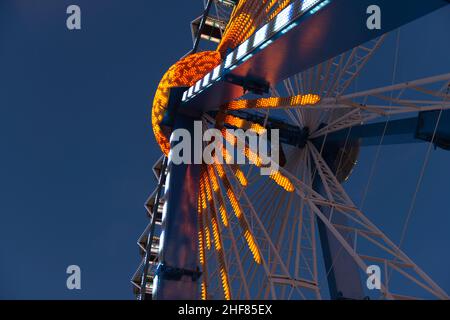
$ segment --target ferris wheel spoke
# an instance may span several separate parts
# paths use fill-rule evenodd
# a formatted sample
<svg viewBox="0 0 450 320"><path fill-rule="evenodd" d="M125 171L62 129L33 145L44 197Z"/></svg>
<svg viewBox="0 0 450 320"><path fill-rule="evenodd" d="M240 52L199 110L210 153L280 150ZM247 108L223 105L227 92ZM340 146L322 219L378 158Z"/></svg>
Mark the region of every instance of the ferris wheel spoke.
<svg viewBox="0 0 450 320"><path fill-rule="evenodd" d="M302 279L295 279L287 267L281 256L279 251L273 242L270 235L270 230L266 228L264 224L259 217L250 199L247 194L246 190L242 190L242 201L247 204L249 218L248 218L254 234L257 235L257 239L261 250L261 256L272 257L272 260L265 260L268 265L268 278L271 283L281 286L292 286L301 298L305 299L306 298L301 289L316 289L315 284L309 282ZM236 184L236 188L241 189L243 188ZM271 270L279 270L275 274Z"/></svg>
<svg viewBox="0 0 450 320"><path fill-rule="evenodd" d="M204 170L202 176L204 188L203 188L206 192L206 199L208 200L207 207L207 216L210 222L212 233L212 239L214 246L216 256L220 270L220 277L223 290L224 298L227 300L231 299L231 292L229 280L229 276L227 262L224 255L224 245L222 239L222 231L220 227L219 221L215 205L214 204L213 191L208 174L206 170Z"/></svg>
<svg viewBox="0 0 450 320"><path fill-rule="evenodd" d="M230 252L228 252L228 257L233 257L234 261L230 259L228 262L229 266L234 262L237 268L236 272L232 275L230 268L228 269L229 273L230 282L237 279L243 288L244 292L244 299L250 299L250 295L249 288L246 277L244 275L244 270L238 249L237 250L236 237L234 236L232 224L231 226L228 217L227 218L228 226L224 226L227 232L225 236L224 228L219 224L219 231L223 236L224 239L227 235L230 241ZM220 212L220 208L217 198L219 193L222 200L220 203L223 203L223 197L221 189L219 184L217 184L219 191L212 193L213 205L216 211ZM211 166L209 167L208 174L210 181L218 181L214 171ZM227 216L226 210L222 213Z"/></svg>
<svg viewBox="0 0 450 320"><path fill-rule="evenodd" d="M276 212L281 212L281 215L274 216L269 225L269 233L274 236L276 243L276 249L280 252L288 252L288 254L282 257L286 261L285 263L288 269L291 269L291 257L295 254L290 254L293 250L293 244L296 234L296 230L295 228L298 220L302 219L299 205L295 206L296 202L294 202L294 194L290 192L289 196L279 200L284 202L283 211L277 208ZM291 298L294 294L293 289L294 286L282 285L281 292L281 299ZM295 161L292 169L298 176L298 171L304 157L303 151L300 156L295 158L301 161ZM294 279L300 279L298 271L295 267L293 270L294 275ZM288 236L289 236L287 247L283 246L283 239ZM292 226L288 232L287 230L287 222L289 221L293 220ZM276 229L275 227L274 219L283 223ZM301 237L301 229L297 237ZM285 291L290 288L289 292ZM275 270L271 271L275 273Z"/></svg>
<svg viewBox="0 0 450 320"><path fill-rule="evenodd" d="M354 216L357 221L364 223L365 231L350 224L346 226L342 226L334 222L339 220L336 215L340 212L337 210L333 211L334 215L325 213L315 204L310 199L308 201L311 211L314 212L333 234L347 252L355 261L360 268L365 272L367 267L366 261L375 261L382 262L386 273L392 270L396 271L406 279L409 280L438 298L443 299L449 299L448 295L427 275L402 251L379 229L359 210L346 211L346 215ZM350 207L355 207L353 203L317 150L310 142L308 148L320 176L328 197L332 201L337 198L345 199L349 204ZM368 247L375 245L376 249L375 252L383 252L375 255L362 254L359 252L361 247L358 241L367 240L364 245ZM385 279L382 285L382 291L386 298L395 298L390 289L389 284Z"/></svg>
<svg viewBox="0 0 450 320"><path fill-rule="evenodd" d="M276 250L280 253L280 248L279 239L281 235L284 231L285 226L285 222L289 215L289 211L282 207L287 197L287 193L283 192L281 196L277 197L277 203L274 207L273 213L269 215L267 221L263 223L267 230L269 235L274 238ZM276 258L273 254L272 257L269 254L268 260L271 267L270 271L273 275L276 271ZM276 222L281 220L282 224L279 231L274 233ZM267 299L269 293L267 289L264 295L264 299ZM283 295L279 293L278 296L279 299L284 299ZM289 195L292 196L292 194Z"/></svg>
<svg viewBox="0 0 450 320"><path fill-rule="evenodd" d="M304 121L305 116L301 109L296 108L291 110L287 109L284 109L285 113L287 113L289 117L294 123L300 127L304 127L305 125L305 119ZM303 93L303 92L298 91L300 90L298 84L295 88L292 83L297 81L297 77L295 76L294 76L283 81L284 86L289 95L292 96Z"/></svg>
<svg viewBox="0 0 450 320"><path fill-rule="evenodd" d="M224 253L225 249L223 243L223 232L217 214L219 211L223 226L229 230L229 218L227 214L225 204L220 186L216 177L212 166L206 166L206 170L202 171L202 179L200 185L200 197L203 201L203 208L207 211L204 217L209 216L203 223L206 227L203 233L209 251L215 252L215 260L210 252L206 256L207 262L212 262L212 271L209 275L209 279L205 285L213 283L220 279L222 284L208 290L211 293L206 296L216 297L220 292L221 288L225 299L231 299L231 288L230 283L235 279L231 275L230 267L227 265L227 261L225 257L231 256ZM231 246L235 247L235 238L231 233ZM214 244L215 250L209 250L211 247L211 242ZM205 284L202 283L202 297L203 295L203 288ZM202 237L201 234L199 234L199 243ZM246 286L245 279L240 279L244 283ZM208 278L208 274L205 274L205 278ZM238 262L238 272L239 270L239 260ZM234 170L235 175L238 171ZM204 126L207 124L204 121Z"/></svg>
<svg viewBox="0 0 450 320"><path fill-rule="evenodd" d="M233 218L230 221L229 233L223 237L233 241L235 243L227 249L227 254L229 258L229 265L233 267L230 270L230 278L232 282L238 289L234 289L234 297L237 299L251 299L251 294L248 290L252 284L249 278L245 274L249 264L251 268L254 264L252 261L246 263L245 257L251 255L247 249L246 245L243 241L239 241L241 237L240 232L240 228L237 222Z"/></svg>
<svg viewBox="0 0 450 320"><path fill-rule="evenodd" d="M344 109L345 114L334 120L311 134L310 138L317 138L333 132L363 124L378 118L395 115L403 115L425 111L440 110L446 110L450 109L449 96L448 90L450 83L450 73L430 77L376 89L368 90L347 95L334 99L324 99L317 105L313 108L324 109ZM408 94L417 95L421 93L420 98L404 98ZM378 102L389 102L389 104L382 104Z"/></svg>
<svg viewBox="0 0 450 320"><path fill-rule="evenodd" d="M306 294L306 289L313 292L313 296L308 296L309 298L314 297L320 299L320 292L317 279L317 262L315 252L316 250L314 236L315 238L315 225L312 214L308 216L305 210L305 205L303 199L296 201L293 204L292 216L285 212L285 216L292 222L289 231L281 229L282 235L278 237L277 245L279 252L288 252L283 257L286 262L286 266L293 271L294 279L301 279ZM300 159L297 166L293 168L292 173L298 176L301 167L302 171L301 178L305 181L308 168L306 162L306 153L301 150L301 155L297 157L293 155L294 158ZM281 290L283 298L292 298L294 293L291 287L288 293L289 286L284 285ZM286 232L287 242L283 247L282 238ZM288 206L294 198L294 194L290 194L288 200Z"/></svg>
<svg viewBox="0 0 450 320"><path fill-rule="evenodd" d="M265 288L269 288L271 293L272 297L279 297L275 293L272 282L268 285L262 286L261 284L261 280L258 276L259 270L256 264L251 264L247 272L247 278L249 279L249 283L254 286L259 286L258 295L257 293L256 298L261 299L260 292ZM261 220L267 220L275 209L274 209L277 197L280 191L271 189L274 191L273 192L268 192L269 197L267 197L268 201L261 201L261 203L265 202L265 206L263 203L260 207L261 209ZM248 205L247 205L241 200L242 196L243 190L241 190L240 195L241 205L243 208L248 209ZM250 255L246 250L243 258L244 264L249 259ZM259 246L261 254L262 253L266 252L266 247L264 243ZM265 283L269 282L269 279L266 272L265 276ZM255 239L258 239L259 235L255 234ZM252 229L252 233L256 230Z"/></svg>
<svg viewBox="0 0 450 320"><path fill-rule="evenodd" d="M218 230L223 239L227 239L230 244L225 256L228 257L228 261L224 259L228 264L228 276L230 283L236 280L244 289L244 298L249 299L250 295L246 278L244 275L243 266L237 247L237 240L235 235L236 231L234 222L230 218L227 213L221 187L218 181L212 166L208 166L208 175L210 182L213 187L212 198L212 207L216 212L221 212L224 228L218 223ZM223 247L225 251L228 248ZM226 229L226 234L223 230ZM237 296L241 298L241 295Z"/></svg>
<svg viewBox="0 0 450 320"><path fill-rule="evenodd" d="M264 184L264 186L268 186L268 188L264 188L265 192L265 196L259 202L257 198L253 197L252 199L257 207L256 210L261 213L261 219L265 225L269 219L276 213L276 208L280 193L281 193L279 189L274 187L269 184ZM248 273L251 282L254 283L257 278L258 270L254 263L249 270ZM266 289L270 289L271 295L273 286L271 283L270 285L260 286L260 290L258 290L257 298L261 298L261 290ZM266 252L266 247L265 243L260 245L260 249L262 253ZM249 259L249 254L246 253L245 259ZM242 194L243 190L241 190L240 195L240 199L242 198ZM245 206L248 210L248 205L243 204L243 208ZM259 235L255 235L255 237L257 240ZM270 279L266 277L266 283Z"/></svg>

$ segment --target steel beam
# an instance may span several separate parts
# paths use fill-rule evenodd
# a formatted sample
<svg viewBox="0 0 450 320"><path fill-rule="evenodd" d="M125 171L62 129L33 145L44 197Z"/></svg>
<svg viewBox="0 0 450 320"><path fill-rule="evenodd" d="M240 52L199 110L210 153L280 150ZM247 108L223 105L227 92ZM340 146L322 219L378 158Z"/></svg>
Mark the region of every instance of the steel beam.
<svg viewBox="0 0 450 320"><path fill-rule="evenodd" d="M162 222L163 234L161 238L159 264L156 273L158 277L154 289L154 298L158 300L178 300L185 299L189 300L198 299L198 275L197 216L197 207L198 187L201 165L195 164L182 164L176 165L172 162L169 154L168 173L164 197L166 199ZM187 130L194 136L194 118L180 114L175 118L174 129L181 128ZM175 142L171 142L172 149Z"/></svg>
<svg viewBox="0 0 450 320"><path fill-rule="evenodd" d="M222 105L234 99L241 97L244 93L243 87L225 81L226 76L230 76L245 79L249 81L257 79L272 86L287 78L310 68L327 60L421 17L448 4L448 0L330 0L329 4L313 14L305 14L296 21L298 25L284 34L277 34L270 45L256 50L250 59L222 69L220 80L216 81L209 87L181 105L181 108L195 108L203 110L217 110ZM379 5L382 15L382 28L378 30L368 30L366 23L368 18L367 9L371 5Z"/></svg>
<svg viewBox="0 0 450 320"><path fill-rule="evenodd" d="M450 110L442 110L442 115L439 117L440 110L421 112L416 117L393 120L386 123L385 121L368 124L358 125L350 128L346 128L312 140L315 143L320 145L325 138L327 143L336 143L340 141L358 141L361 146L385 145L402 144L430 142L436 128L436 134L433 142L435 146L446 150L450 150L450 116ZM436 127L438 119L440 120L437 129ZM384 135L383 140L380 139Z"/></svg>

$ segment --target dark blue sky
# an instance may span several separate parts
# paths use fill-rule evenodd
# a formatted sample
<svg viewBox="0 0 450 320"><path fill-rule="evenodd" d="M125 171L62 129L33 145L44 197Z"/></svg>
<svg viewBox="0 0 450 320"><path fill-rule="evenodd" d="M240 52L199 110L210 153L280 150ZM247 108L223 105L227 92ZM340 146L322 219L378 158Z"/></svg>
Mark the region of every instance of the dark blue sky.
<svg viewBox="0 0 450 320"><path fill-rule="evenodd" d="M158 82L164 71L191 47L190 21L202 12L201 1L167 1L132 0L20 1L0 0L0 215L0 298L133 298L129 281L139 262L136 241L148 222L142 205L155 186L151 166L161 154L154 141L150 123L151 102ZM82 31L71 32L66 29L66 7L74 3L80 5L82 12ZM66 266L77 263L82 268L82 291L66 290Z"/></svg>
<svg viewBox="0 0 450 320"><path fill-rule="evenodd" d="M98 0L62 1L0 0L0 298L133 299L129 281L139 262L136 240L147 224L143 203L156 185L150 168L161 154L154 141L150 125L151 102L156 87L164 71L192 46L189 22L202 12L202 1ZM450 152L436 151L432 156L405 243L406 251L449 292L450 288L449 226L450 214L448 207ZM402 225L426 150L426 145L412 145L399 148L384 147L366 205L368 215L398 241ZM402 29L398 82L450 71L448 31L450 27L450 11L447 7ZM367 75L359 80L360 89L388 84L392 73L393 37L368 66ZM357 200L365 184L375 148L367 148L362 152L360 162L347 188ZM66 7L70 4L79 4L82 10L82 31L68 31L65 25ZM66 266L76 264L82 268L82 291L66 290Z"/></svg>

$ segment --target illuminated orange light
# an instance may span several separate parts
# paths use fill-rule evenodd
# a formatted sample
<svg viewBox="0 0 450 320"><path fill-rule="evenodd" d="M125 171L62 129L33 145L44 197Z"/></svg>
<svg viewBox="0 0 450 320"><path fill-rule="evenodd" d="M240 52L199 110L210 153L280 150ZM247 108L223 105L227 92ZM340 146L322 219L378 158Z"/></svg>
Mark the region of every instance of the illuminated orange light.
<svg viewBox="0 0 450 320"><path fill-rule="evenodd" d="M295 190L294 186L290 180L278 171L272 171L270 175L270 178L273 180L280 186L284 189L289 192L293 192Z"/></svg>
<svg viewBox="0 0 450 320"><path fill-rule="evenodd" d="M237 144L237 138L226 130L224 127L221 131L222 135L228 143L234 146Z"/></svg>
<svg viewBox="0 0 450 320"><path fill-rule="evenodd" d="M223 199L221 198L220 198L222 203L219 206L219 212L221 215L222 221L225 227L228 227L228 220L226 211L225 206L223 203Z"/></svg>
<svg viewBox="0 0 450 320"><path fill-rule="evenodd" d="M243 186L247 186L247 180L244 174L236 165L232 165L232 169L239 183ZM227 154L227 152L225 148L223 148L223 154ZM223 172L223 168L222 165L220 169L222 173ZM228 163L232 162L230 161L226 162ZM217 163L215 163L219 165L221 164ZM228 157L231 159L231 156ZM227 157L226 158L227 160Z"/></svg>
<svg viewBox="0 0 450 320"><path fill-rule="evenodd" d="M198 201L198 238L199 256L199 260L201 265L204 266L205 262L204 257L204 248L203 229L203 222L202 213L203 211L201 203L201 195L199 192Z"/></svg>
<svg viewBox="0 0 450 320"><path fill-rule="evenodd" d="M201 286L201 298L202 300L206 300L207 298L207 292L205 280L203 280Z"/></svg>
<svg viewBox="0 0 450 320"><path fill-rule="evenodd" d="M205 187L204 182L201 178L200 183L200 188L199 192L201 196L201 204L203 209L206 209L207 207L205 191Z"/></svg>
<svg viewBox="0 0 450 320"><path fill-rule="evenodd" d="M212 183L215 194L216 192L218 203L219 201L219 212L221 216L222 222L226 228L227 226L228 228L228 220L225 206L224 201L222 195L220 191L220 188L212 166L207 166L209 173L210 180Z"/></svg>
<svg viewBox="0 0 450 320"><path fill-rule="evenodd" d="M308 94L304 95L299 95L288 97L274 97L264 98L249 100L237 100L230 102L223 107L226 110L236 110L245 109L260 108L265 109L263 108L271 109L269 108L291 107L302 106L315 105L319 103L321 99L320 96L313 94Z"/></svg>
<svg viewBox="0 0 450 320"><path fill-rule="evenodd" d="M164 129L160 126L167 109L170 91L171 88L183 86L190 87L203 77L221 62L221 57L219 53L214 51L206 51L189 55L179 61L169 68L169 69L163 76L159 84L154 97L152 111L152 126L155 138L161 149L166 156L168 155L170 148L167 129Z"/></svg>
<svg viewBox="0 0 450 320"><path fill-rule="evenodd" d="M206 173L203 177L205 182L205 186L207 199L210 204L212 201L212 196L209 181L207 178L207 177Z"/></svg>
<svg viewBox="0 0 450 320"><path fill-rule="evenodd" d="M216 177L214 173L213 168L212 166L208 166L208 171L210 179L211 185L212 183L213 191L215 192L219 191L219 185Z"/></svg>
<svg viewBox="0 0 450 320"><path fill-rule="evenodd" d="M224 118L224 123L228 124L235 127L246 130L249 129L254 132L258 134L263 134L266 130L264 127L257 123L254 123L241 118L230 115L226 115Z"/></svg>
<svg viewBox="0 0 450 320"><path fill-rule="evenodd" d="M233 191L231 188L227 188L226 192L232 207L236 217L239 219L242 215L242 213L240 207Z"/></svg>
<svg viewBox="0 0 450 320"><path fill-rule="evenodd" d="M230 290L228 278L227 274L224 268L221 268L220 271L222 283L222 288L223 286L225 300L230 300L231 298L230 294Z"/></svg>
<svg viewBox="0 0 450 320"><path fill-rule="evenodd" d="M221 53L224 57L228 49L233 49L250 37L252 35L256 28L253 24L253 20L252 13L242 12L236 13L240 11L240 7L235 10L236 15L235 17L231 17L230 22L227 27L217 48L217 51Z"/></svg>
<svg viewBox="0 0 450 320"><path fill-rule="evenodd" d="M258 134L262 134L267 131L266 130L263 126L260 126L262 125L256 123L252 123L250 127L250 131L251 130L257 133Z"/></svg>
<svg viewBox="0 0 450 320"><path fill-rule="evenodd" d="M222 247L222 243L220 231L217 220L217 215L215 209L214 203L212 203L210 208L211 217L210 215L211 221L212 230L214 246L216 251L219 262L221 275L222 285L224 293L225 299L230 299L230 291L228 277L226 270L224 255ZM202 171L202 178L205 184L206 192L207 196L209 193L211 196L211 201L213 200L211 186L208 179L208 175L206 171ZM229 223L226 221L227 225Z"/></svg>
<svg viewBox="0 0 450 320"><path fill-rule="evenodd" d="M283 0L278 6L270 15L268 21L270 21L278 15L282 10L283 9L289 4L291 0Z"/></svg>
<svg viewBox="0 0 450 320"><path fill-rule="evenodd" d="M214 160L215 158L215 167L221 179L222 178L225 176L225 172L221 164L219 163L217 158L215 156Z"/></svg>
<svg viewBox="0 0 450 320"><path fill-rule="evenodd" d="M269 13L272 8L278 1L279 0L271 0L266 8L266 13Z"/></svg>
<svg viewBox="0 0 450 320"><path fill-rule="evenodd" d="M219 231L216 219L213 216L211 219L211 222L213 230L213 235L215 247L217 251L221 250L221 245L219 235Z"/></svg>
<svg viewBox="0 0 450 320"><path fill-rule="evenodd" d="M259 167L262 165L262 161L260 157L255 153L247 146L245 146L244 156L252 163ZM226 140L229 143L234 146L237 144L237 137L232 134L224 129L221 131L223 136Z"/></svg>
<svg viewBox="0 0 450 320"><path fill-rule="evenodd" d="M226 115L224 118L224 123L226 123L236 127L241 128L243 127L245 123L244 119L230 115Z"/></svg>
<svg viewBox="0 0 450 320"><path fill-rule="evenodd" d="M258 167L261 167L262 165L262 161L260 157L247 146L245 148L245 155L250 162L254 164Z"/></svg>
<svg viewBox="0 0 450 320"><path fill-rule="evenodd" d="M247 187L248 182L244 174L240 169L236 168L235 173L235 175L241 185L245 187L246 185Z"/></svg>
<svg viewBox="0 0 450 320"><path fill-rule="evenodd" d="M198 232L199 250L199 259L201 264L204 265L204 250L203 245L204 247L203 239L203 235L201 231Z"/></svg>
<svg viewBox="0 0 450 320"><path fill-rule="evenodd" d="M204 226L205 231L206 241L207 249L210 250L211 248L211 242L210 231L208 227L209 226Z"/></svg>
<svg viewBox="0 0 450 320"><path fill-rule="evenodd" d="M248 224L242 212L239 204L229 181L226 175L221 177L221 178L226 190L226 193L234 213L237 218L242 229L244 233L244 237L246 240L250 251L251 251L254 258L255 262L260 263L260 258L259 253L257 249L256 244L249 230ZM216 169L220 166L216 165Z"/></svg>
<svg viewBox="0 0 450 320"><path fill-rule="evenodd" d="M227 149L223 146L222 151L223 156L225 160L225 163L230 164L234 161L233 160L232 156L228 153Z"/></svg>
<svg viewBox="0 0 450 320"><path fill-rule="evenodd" d="M273 170L269 176L272 180L284 189L289 192L293 192L295 190L294 186L290 180L290 179L286 177L278 171ZM260 157L255 153L247 146L246 145L245 151L245 155L248 160L252 163L259 167L263 166L262 165L262 161ZM238 175L238 173L236 173L236 178ZM223 132L222 130L222 134L224 134Z"/></svg>
<svg viewBox="0 0 450 320"><path fill-rule="evenodd" d="M255 262L259 264L261 263L261 259L260 254L257 247L253 236L249 230L247 229L244 234L244 236L246 240L250 250L254 258Z"/></svg>

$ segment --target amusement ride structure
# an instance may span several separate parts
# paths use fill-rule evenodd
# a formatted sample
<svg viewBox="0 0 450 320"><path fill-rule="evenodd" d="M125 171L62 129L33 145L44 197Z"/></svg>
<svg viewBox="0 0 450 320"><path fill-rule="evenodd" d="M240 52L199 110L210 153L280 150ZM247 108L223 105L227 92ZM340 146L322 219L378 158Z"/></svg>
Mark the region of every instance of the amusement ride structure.
<svg viewBox="0 0 450 320"><path fill-rule="evenodd" d="M446 150L450 150L450 72L402 83L390 83L385 86L363 91L348 92L367 63L381 46L389 32L449 4L447 0L207 0L203 15L192 21L193 49L164 73L155 95L152 111L152 129L163 154L153 168L158 185L145 204L151 222L138 240L142 261L132 280L137 299L417 299L448 299L449 295L401 250L402 244L391 241L351 199L342 185L350 176L363 146L423 142ZM194 121L201 121L203 130L210 128L220 129L228 146L244 144L248 164L238 165L228 160L232 157L224 146L223 161L216 155L212 164L173 164L170 150L177 142L170 134L176 129L185 129L194 136ZM226 128L250 130L261 136L272 129L279 129L279 169L262 176L259 171L268 163L240 137L227 135ZM379 267L381 284L378 290L369 290L366 284L368 266ZM381 9L382 28L367 28L368 8L374 5ZM214 50L200 51L200 44L205 43ZM320 282L321 263L326 281Z"/></svg>

